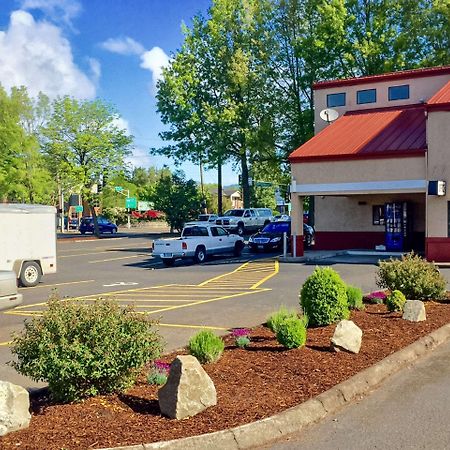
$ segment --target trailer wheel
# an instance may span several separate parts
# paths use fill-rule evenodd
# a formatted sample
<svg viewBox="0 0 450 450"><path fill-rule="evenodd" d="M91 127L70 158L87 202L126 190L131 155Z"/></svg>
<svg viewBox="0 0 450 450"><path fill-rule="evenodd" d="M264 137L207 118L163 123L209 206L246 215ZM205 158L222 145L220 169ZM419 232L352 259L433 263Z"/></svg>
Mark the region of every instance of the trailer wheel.
<svg viewBox="0 0 450 450"><path fill-rule="evenodd" d="M42 272L40 266L36 262L32 261L26 261L22 266L22 267L19 279L21 286L28 287L36 286L40 281L42 276Z"/></svg>

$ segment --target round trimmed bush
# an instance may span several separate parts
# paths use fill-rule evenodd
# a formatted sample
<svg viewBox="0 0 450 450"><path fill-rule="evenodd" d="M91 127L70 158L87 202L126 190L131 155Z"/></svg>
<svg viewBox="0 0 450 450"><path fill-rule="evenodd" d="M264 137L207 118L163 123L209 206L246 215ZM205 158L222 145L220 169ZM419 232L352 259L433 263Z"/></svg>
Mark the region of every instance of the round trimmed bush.
<svg viewBox="0 0 450 450"><path fill-rule="evenodd" d="M99 299L93 302L52 298L47 303L48 307L41 316L26 322L23 330L14 336L11 351L18 361L10 363L18 372L34 380L47 382L54 400L65 402L78 401L86 397L122 391L133 383L144 365L159 356L162 346L160 337L154 329L154 323L141 314L135 312L132 307L122 308L113 300Z"/></svg>
<svg viewBox="0 0 450 450"><path fill-rule="evenodd" d="M198 359L202 364L215 362L219 360L224 350L224 344L223 340L212 332L207 330L202 330L191 338L189 341L188 346L189 353Z"/></svg>
<svg viewBox="0 0 450 450"><path fill-rule="evenodd" d="M287 318L298 318L298 313L294 310L288 310L285 306L281 306L278 311L273 313L267 318L266 325L272 332L276 334L278 330L279 325Z"/></svg>
<svg viewBox="0 0 450 450"><path fill-rule="evenodd" d="M404 306L406 302L406 299L403 293L398 290L395 290L387 296L386 301L386 305L389 311L391 312L398 311L402 311Z"/></svg>
<svg viewBox="0 0 450 450"><path fill-rule="evenodd" d="M305 345L307 337L307 328L308 320L306 316L303 316L301 319L296 317L289 317L279 323L276 335L277 341L287 349L299 348Z"/></svg>
<svg viewBox="0 0 450 450"><path fill-rule="evenodd" d="M350 312L348 308L347 292L346 285L337 272L329 267L322 268L316 267L313 273L306 280L301 290L300 297L300 302L304 313L308 316L310 324L314 326L325 326L340 320L350 318Z"/></svg>

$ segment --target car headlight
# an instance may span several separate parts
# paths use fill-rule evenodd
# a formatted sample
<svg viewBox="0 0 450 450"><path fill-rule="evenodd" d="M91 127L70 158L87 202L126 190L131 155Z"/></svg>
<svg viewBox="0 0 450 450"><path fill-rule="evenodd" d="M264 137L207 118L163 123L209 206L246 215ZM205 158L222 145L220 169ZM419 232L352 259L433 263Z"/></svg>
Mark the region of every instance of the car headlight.
<svg viewBox="0 0 450 450"><path fill-rule="evenodd" d="M280 241L281 239L281 237L274 237L276 238L272 238L270 241L271 243L275 243Z"/></svg>

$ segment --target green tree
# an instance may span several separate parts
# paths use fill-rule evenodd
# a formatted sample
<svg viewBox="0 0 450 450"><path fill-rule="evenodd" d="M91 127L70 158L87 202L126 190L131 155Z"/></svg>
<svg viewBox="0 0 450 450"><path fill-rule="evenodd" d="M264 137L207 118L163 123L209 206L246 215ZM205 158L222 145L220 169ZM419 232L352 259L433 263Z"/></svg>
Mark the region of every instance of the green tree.
<svg viewBox="0 0 450 450"><path fill-rule="evenodd" d="M258 160L270 161L275 153L273 101L269 100L272 92L268 77L271 36L265 24L270 18L272 7L270 0L215 0L209 11L207 20L201 16L194 17L192 29L185 28L185 43L164 73L163 80L159 83L158 106L163 122L171 127L161 137L176 143L154 151L182 161L190 158L216 168L228 160L241 168L244 204L249 207L250 199L249 178L252 162Z"/></svg>
<svg viewBox="0 0 450 450"><path fill-rule="evenodd" d="M94 219L95 229L98 236L98 230L96 214L94 207L97 196L93 191L93 186L102 182L105 175L110 177L125 170L125 157L130 154L130 146L132 142L132 136L126 135L125 131L116 126L115 122L119 117L116 111L110 106L99 100L89 101L81 101L68 97L63 97L54 101L52 107L53 111L46 126L42 128L44 151L55 178L59 179L61 183L76 189L81 193L84 202L88 205Z"/></svg>
<svg viewBox="0 0 450 450"><path fill-rule="evenodd" d="M173 174L163 174L157 182L149 199L154 203L156 209L164 212L166 216L166 220L173 232L173 228L181 232L185 222L195 219L200 212L201 196L194 180L186 180L183 172L177 172Z"/></svg>

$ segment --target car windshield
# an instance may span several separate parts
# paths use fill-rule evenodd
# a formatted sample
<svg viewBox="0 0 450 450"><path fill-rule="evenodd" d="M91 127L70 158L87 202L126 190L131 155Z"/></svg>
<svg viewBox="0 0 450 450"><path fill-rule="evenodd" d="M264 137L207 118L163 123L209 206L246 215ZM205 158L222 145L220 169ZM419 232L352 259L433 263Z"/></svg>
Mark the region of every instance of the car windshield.
<svg viewBox="0 0 450 450"><path fill-rule="evenodd" d="M84 224L88 225L93 223L93 219L91 218L86 218L82 219L83 224Z"/></svg>
<svg viewBox="0 0 450 450"><path fill-rule="evenodd" d="M289 233L290 231L290 224L285 222L272 222L274 223L270 223L264 227L262 231L266 233L285 233L283 232Z"/></svg>
<svg viewBox="0 0 450 450"><path fill-rule="evenodd" d="M242 217L244 213L244 210L236 209L232 210L229 210L224 213L224 217L225 216Z"/></svg>

